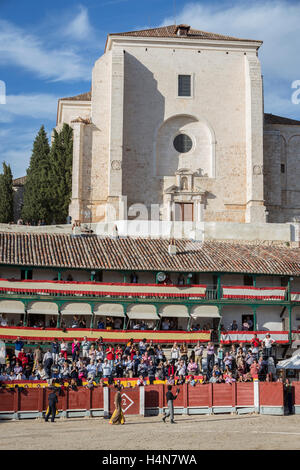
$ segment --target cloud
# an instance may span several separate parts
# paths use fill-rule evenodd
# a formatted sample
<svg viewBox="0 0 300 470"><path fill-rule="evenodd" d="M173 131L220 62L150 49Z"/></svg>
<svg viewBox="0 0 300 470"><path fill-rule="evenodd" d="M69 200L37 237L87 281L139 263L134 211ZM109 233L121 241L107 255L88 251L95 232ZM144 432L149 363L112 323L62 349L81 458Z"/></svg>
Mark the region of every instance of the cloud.
<svg viewBox="0 0 300 470"><path fill-rule="evenodd" d="M24 123L20 122L14 126L14 128L5 129L5 132L2 136L0 132L0 144L1 148L0 159L0 167L3 160L11 166L14 178L20 177L25 175L30 159L32 153L33 143L41 125L40 122L35 128L31 125L24 129ZM50 130L45 129L49 139L50 137Z"/></svg>
<svg viewBox="0 0 300 470"><path fill-rule="evenodd" d="M90 23L87 9L83 6L79 6L80 11L70 23L63 30L63 34L77 41L80 40L84 40L88 39L89 40L94 37L94 29Z"/></svg>
<svg viewBox="0 0 300 470"><path fill-rule="evenodd" d="M37 93L33 94L7 95L6 105L0 105L0 122L3 126L0 130L0 146L1 150L0 155L0 162L5 161L11 165L14 177L23 176L26 172L29 162L32 150L33 142L41 125L44 124L49 138L50 138L52 127L52 123L55 122L57 106L57 96L50 94ZM46 125L48 123L48 130Z"/></svg>
<svg viewBox="0 0 300 470"><path fill-rule="evenodd" d="M295 80L300 79L299 61L300 39L299 29L300 9L300 3L283 0L258 0L250 2L241 1L228 4L203 4L192 2L186 5L177 15L177 24L186 23L196 29L244 38L263 40L264 43L259 52L265 83L266 101L267 107L273 99L274 112L284 112L285 108L295 113L300 112L300 107L291 107L291 83ZM163 25L173 24L174 19L170 17L163 20Z"/></svg>
<svg viewBox="0 0 300 470"><path fill-rule="evenodd" d="M6 104L0 106L0 122L4 123L12 122L16 116L31 117L29 118L40 119L55 120L57 107L58 97L51 94L39 93L37 94L31 94L9 95L6 96Z"/></svg>
<svg viewBox="0 0 300 470"><path fill-rule="evenodd" d="M91 75L91 64L85 63L83 58L78 53L67 46L63 47L51 48L47 47L46 39L41 39L33 34L29 34L21 28L17 27L8 21L0 20L0 64L17 66L33 73L41 78L56 81L68 81L79 80L90 81Z"/></svg>

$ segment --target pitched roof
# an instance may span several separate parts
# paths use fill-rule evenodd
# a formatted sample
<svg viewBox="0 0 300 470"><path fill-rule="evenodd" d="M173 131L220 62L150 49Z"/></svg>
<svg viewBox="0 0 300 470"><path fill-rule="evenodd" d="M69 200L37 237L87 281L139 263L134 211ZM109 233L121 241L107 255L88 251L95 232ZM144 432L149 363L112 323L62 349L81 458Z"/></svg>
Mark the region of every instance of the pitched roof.
<svg viewBox="0 0 300 470"><path fill-rule="evenodd" d="M176 240L177 255L169 255L168 250L169 240L158 239L126 238L113 239L109 238L102 238L96 235L75 236L62 234L12 233L0 232L0 264L5 264L25 266L98 269L111 270L134 270L200 272L231 272L286 275L300 276L300 248L292 249L285 246L271 246L250 244L242 244L208 241L203 243L186 240Z"/></svg>
<svg viewBox="0 0 300 470"><path fill-rule="evenodd" d="M24 186L26 182L27 176L22 176L24 177L21 177L13 179L13 186Z"/></svg>
<svg viewBox="0 0 300 470"><path fill-rule="evenodd" d="M291 125L300 125L300 121L288 118L275 115L271 114L265 113L265 124L272 124Z"/></svg>
<svg viewBox="0 0 300 470"><path fill-rule="evenodd" d="M213 33L208 32L194 29L187 25L170 25L166 26L148 29L143 30L109 34L109 36L120 36L143 37L147 37L152 38L156 37L169 38L180 38L178 37L193 39L202 39L236 41L254 41L250 39L242 39L230 36ZM180 26L187 30L187 34L183 36L178 36L177 31Z"/></svg>
<svg viewBox="0 0 300 470"><path fill-rule="evenodd" d="M91 96L92 92L90 91L88 92L87 92L70 97L60 98L59 101L69 100L76 101L91 101Z"/></svg>

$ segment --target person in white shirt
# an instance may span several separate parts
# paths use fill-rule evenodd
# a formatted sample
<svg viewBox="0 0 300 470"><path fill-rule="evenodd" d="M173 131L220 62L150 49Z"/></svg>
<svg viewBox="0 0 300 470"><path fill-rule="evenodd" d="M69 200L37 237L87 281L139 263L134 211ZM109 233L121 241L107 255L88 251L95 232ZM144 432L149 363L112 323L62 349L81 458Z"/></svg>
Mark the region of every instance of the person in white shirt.
<svg viewBox="0 0 300 470"><path fill-rule="evenodd" d="M105 359L103 364L102 366L103 378L109 378L112 374L112 368L109 364L107 359Z"/></svg>
<svg viewBox="0 0 300 470"><path fill-rule="evenodd" d="M177 360L178 359L179 359L180 352L180 348L178 346L176 342L174 342L173 347L171 349L171 359Z"/></svg>
<svg viewBox="0 0 300 470"><path fill-rule="evenodd" d="M82 357L84 358L88 358L89 356L89 350L91 345L89 341L88 341L86 336L85 335L84 339L81 344L82 348Z"/></svg>
<svg viewBox="0 0 300 470"><path fill-rule="evenodd" d="M198 340L198 342L195 348L194 347L195 357L195 361L199 368L199 371L202 372L202 361L204 349L204 346Z"/></svg>
<svg viewBox="0 0 300 470"><path fill-rule="evenodd" d="M177 367L177 375L180 376L184 376L185 378L186 374L186 365L184 361L182 360L180 360Z"/></svg>
<svg viewBox="0 0 300 470"><path fill-rule="evenodd" d="M264 350L264 354L268 357L270 357L272 354L272 347L273 345L276 341L271 337L269 333L268 332L262 342L263 344Z"/></svg>
<svg viewBox="0 0 300 470"><path fill-rule="evenodd" d="M0 325L4 327L7 326L8 326L7 317L6 319L6 314L4 313L0 315Z"/></svg>
<svg viewBox="0 0 300 470"><path fill-rule="evenodd" d="M63 341L60 346L61 353L62 355L65 359L66 361L67 359L67 353L68 345L67 343Z"/></svg>

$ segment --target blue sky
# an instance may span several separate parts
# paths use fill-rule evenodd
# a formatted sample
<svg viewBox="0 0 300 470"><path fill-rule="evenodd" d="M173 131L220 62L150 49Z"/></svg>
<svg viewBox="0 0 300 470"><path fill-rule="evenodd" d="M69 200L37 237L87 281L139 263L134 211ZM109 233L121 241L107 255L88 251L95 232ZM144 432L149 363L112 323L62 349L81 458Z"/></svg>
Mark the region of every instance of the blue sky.
<svg viewBox="0 0 300 470"><path fill-rule="evenodd" d="M6 84L6 104L0 104L0 162L5 161L11 165L14 177L25 176L31 153L33 141L41 125L45 125L49 137L56 122L57 100L61 97L70 96L90 90L92 68L95 61L103 52L107 34L159 26L174 23L174 10L177 24L186 22L196 29L247 38L260 39L265 41L260 53L265 89L265 111L300 120L300 106L292 103L292 82L300 79L299 53L300 49L300 2L293 0L226 1L212 0L108 0L57 1L45 2L33 0L0 0L0 80Z"/></svg>

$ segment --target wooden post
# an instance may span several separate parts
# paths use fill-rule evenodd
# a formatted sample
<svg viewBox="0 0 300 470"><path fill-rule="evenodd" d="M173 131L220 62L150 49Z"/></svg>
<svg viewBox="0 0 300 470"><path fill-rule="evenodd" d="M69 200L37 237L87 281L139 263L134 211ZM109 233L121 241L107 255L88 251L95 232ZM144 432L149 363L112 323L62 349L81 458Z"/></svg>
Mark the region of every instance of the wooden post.
<svg viewBox="0 0 300 470"><path fill-rule="evenodd" d="M188 384L184 384L183 387L183 405L184 409L183 412L184 414L188 414Z"/></svg>
<svg viewBox="0 0 300 470"><path fill-rule="evenodd" d="M212 414L213 412L213 384L211 383L207 385L209 386L208 390L209 406L209 414Z"/></svg>
<svg viewBox="0 0 300 470"><path fill-rule="evenodd" d="M217 276L217 299L221 299L221 276L219 273Z"/></svg>
<svg viewBox="0 0 300 470"><path fill-rule="evenodd" d="M237 384L238 383L234 382L231 384L232 390L232 413L236 413L237 399Z"/></svg>
<svg viewBox="0 0 300 470"><path fill-rule="evenodd" d="M159 413L163 413L163 409L164 407L163 402L164 404L164 398L165 388L164 384L163 384L159 386Z"/></svg>
<svg viewBox="0 0 300 470"><path fill-rule="evenodd" d="M18 388L14 389L14 400L13 404L14 412L14 419L19 419L18 413L19 409L19 393L20 393Z"/></svg>

